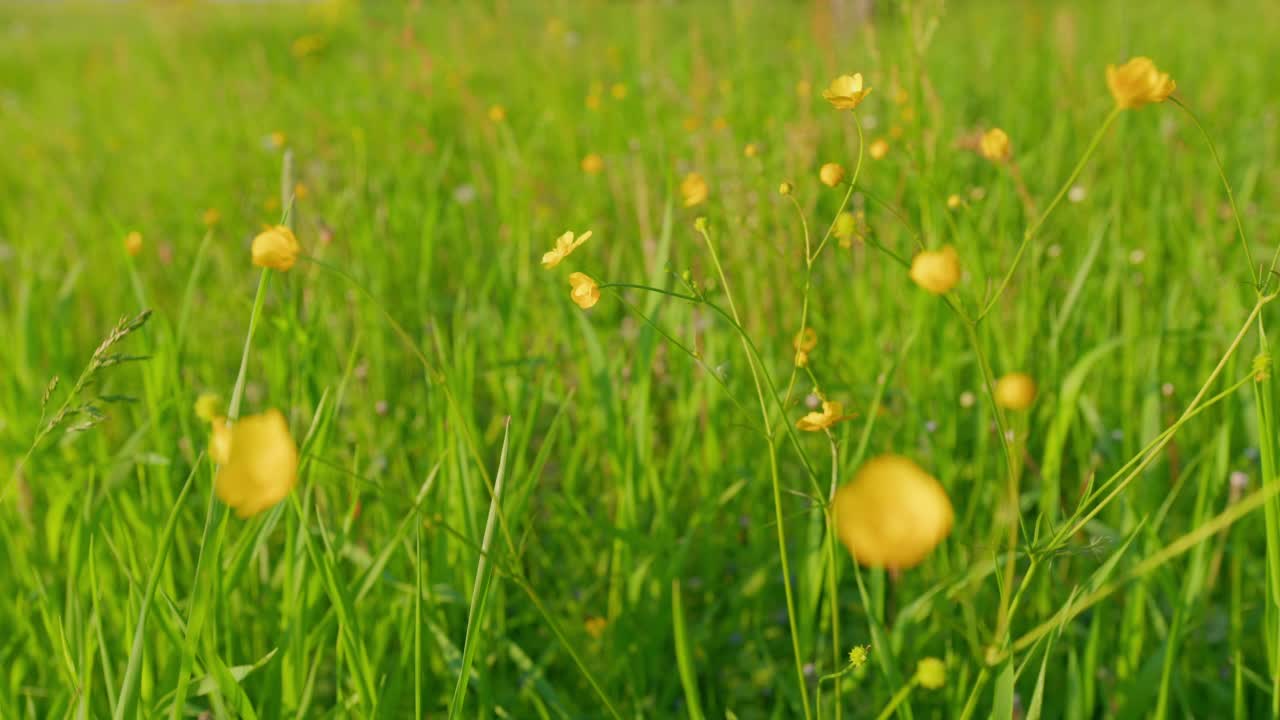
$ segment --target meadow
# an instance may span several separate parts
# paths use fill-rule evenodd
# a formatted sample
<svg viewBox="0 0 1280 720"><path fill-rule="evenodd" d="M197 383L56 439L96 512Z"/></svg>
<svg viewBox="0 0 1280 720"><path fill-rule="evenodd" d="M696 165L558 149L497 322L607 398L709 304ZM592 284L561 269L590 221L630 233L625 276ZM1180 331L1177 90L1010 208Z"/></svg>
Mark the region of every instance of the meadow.
<svg viewBox="0 0 1280 720"><path fill-rule="evenodd" d="M271 717L490 718L1247 718L1280 716L1280 502L1271 327L1280 304L1279 4L1268 2L838 0L325 2L0 4L0 718Z"/></svg>

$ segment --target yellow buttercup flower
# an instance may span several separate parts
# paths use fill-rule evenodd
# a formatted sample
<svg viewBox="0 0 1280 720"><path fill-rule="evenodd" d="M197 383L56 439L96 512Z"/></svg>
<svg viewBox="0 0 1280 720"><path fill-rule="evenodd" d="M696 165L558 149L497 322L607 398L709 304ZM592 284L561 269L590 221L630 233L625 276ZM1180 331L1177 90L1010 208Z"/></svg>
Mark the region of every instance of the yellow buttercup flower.
<svg viewBox="0 0 1280 720"><path fill-rule="evenodd" d="M954 519L953 509L945 491L939 482L907 457L889 454L876 457L863 465L851 481L838 489L834 501L835 524L839 537L856 561L865 566L884 568L906 569L919 564L950 533Z"/></svg>
<svg viewBox="0 0 1280 720"><path fill-rule="evenodd" d="M1141 107L1146 104L1163 102L1175 91L1176 84L1169 74L1160 72L1152 60L1146 57L1135 57L1121 66L1109 65L1106 70L1106 78L1109 89L1118 106L1125 109Z"/></svg>
<svg viewBox="0 0 1280 720"><path fill-rule="evenodd" d="M124 247L127 253L131 256L136 256L143 250L143 237L138 231L131 231L126 236L124 240Z"/></svg>
<svg viewBox="0 0 1280 720"><path fill-rule="evenodd" d="M599 639L603 634L609 622L604 618L600 617L588 617L584 623L584 628L589 635L594 639Z"/></svg>
<svg viewBox="0 0 1280 720"><path fill-rule="evenodd" d="M222 400L217 394L211 393L202 393L197 399L194 406L195 414L201 419L207 422L213 422L214 419L222 415Z"/></svg>
<svg viewBox="0 0 1280 720"><path fill-rule="evenodd" d="M850 651L848 655L849 665L854 669L859 668L866 663L869 657L870 646L856 645Z"/></svg>
<svg viewBox="0 0 1280 720"><path fill-rule="evenodd" d="M626 85L622 83L616 83L611 86L611 95L616 100L621 100L626 98L628 93L628 89Z"/></svg>
<svg viewBox="0 0 1280 720"><path fill-rule="evenodd" d="M882 138L878 138L868 146L868 155L874 160L878 160L882 159L888 154L890 147L887 141Z"/></svg>
<svg viewBox="0 0 1280 720"><path fill-rule="evenodd" d="M680 191L685 207L692 207L705 202L709 194L709 187L702 175L696 172L690 172L683 180L680 186Z"/></svg>
<svg viewBox="0 0 1280 720"><path fill-rule="evenodd" d="M842 75L832 80L827 89L823 91L823 97L838 110L854 110L871 91L870 87L864 87L862 73L856 73L852 75Z"/></svg>
<svg viewBox="0 0 1280 720"><path fill-rule="evenodd" d="M744 148L744 156L748 158L758 157L759 151L758 145L754 143L748 143Z"/></svg>
<svg viewBox="0 0 1280 720"><path fill-rule="evenodd" d="M952 194L947 197L946 204L949 209L958 209L962 204L962 198L957 194Z"/></svg>
<svg viewBox="0 0 1280 720"><path fill-rule="evenodd" d="M922 251L913 258L909 274L911 279L922 288L931 293L941 295L950 291L959 281L961 272L958 255L952 246L948 245L937 251Z"/></svg>
<svg viewBox="0 0 1280 720"><path fill-rule="evenodd" d="M1019 411L1029 408L1033 403L1037 394L1037 387L1035 382L1027 373L1015 372L1004 375L997 380L994 389L994 398L997 405L1010 410Z"/></svg>
<svg viewBox="0 0 1280 720"><path fill-rule="evenodd" d="M207 208L202 215L202 221L206 227L211 227L218 224L220 222L221 216L220 212L214 208Z"/></svg>
<svg viewBox="0 0 1280 720"><path fill-rule="evenodd" d="M283 147L288 139L282 131L274 131L270 134L269 139L272 147L278 149Z"/></svg>
<svg viewBox="0 0 1280 720"><path fill-rule="evenodd" d="M818 432L826 429L839 422L853 418L855 415L844 415L842 403L834 401L822 401L822 411L810 412L796 422L796 427L801 430L811 432Z"/></svg>
<svg viewBox="0 0 1280 720"><path fill-rule="evenodd" d="M545 268L550 269L555 267L578 247L592 236L592 232L588 231L576 237L572 231L567 231L556 239L555 247L543 255L541 262Z"/></svg>
<svg viewBox="0 0 1280 720"><path fill-rule="evenodd" d="M257 266L285 272L292 268L301 250L298 240L291 229L283 225L278 225L267 229L257 235L252 242L252 263Z"/></svg>
<svg viewBox="0 0 1280 720"><path fill-rule="evenodd" d="M822 183L830 187L835 187L841 183L845 176L845 171L842 166L836 163L827 163L821 166L819 173L819 177Z"/></svg>
<svg viewBox="0 0 1280 720"><path fill-rule="evenodd" d="M491 121L495 123L500 123L504 121L506 117L505 109L502 105L494 104L488 110L488 116Z"/></svg>
<svg viewBox="0 0 1280 720"><path fill-rule="evenodd" d="M574 272L568 278L571 288L571 300L584 310L594 306L600 298L600 290L595 280L581 272Z"/></svg>
<svg viewBox="0 0 1280 720"><path fill-rule="evenodd" d="M790 196L794 189L792 183L784 181L780 183L778 191L780 195L785 196Z"/></svg>
<svg viewBox="0 0 1280 720"><path fill-rule="evenodd" d="M916 679L920 686L929 689L939 689L945 685L946 675L945 663L937 658L930 657L920 660L917 665Z"/></svg>
<svg viewBox="0 0 1280 720"><path fill-rule="evenodd" d="M818 339L816 331L812 327L807 327L793 339L793 346L796 352L794 362L797 367L807 367L809 359L809 353L815 348L818 343Z"/></svg>
<svg viewBox="0 0 1280 720"><path fill-rule="evenodd" d="M992 128L983 134L980 140L980 151L983 157L993 162L1005 162L1011 155L1010 139L1006 132L1000 128Z"/></svg>
<svg viewBox="0 0 1280 720"><path fill-rule="evenodd" d="M581 163L581 168L583 172L593 175L602 171L604 166L604 160L599 154L591 153L582 158Z"/></svg>
<svg viewBox="0 0 1280 720"><path fill-rule="evenodd" d="M239 517L246 518L268 509L284 499L297 483L298 451L283 414L273 409L262 414L243 417L229 428L229 447L215 477L215 492L220 499L233 508Z"/></svg>
<svg viewBox="0 0 1280 720"><path fill-rule="evenodd" d="M303 182L297 182L294 187L293 194L295 199L300 201L306 199L309 195L309 189Z"/></svg>

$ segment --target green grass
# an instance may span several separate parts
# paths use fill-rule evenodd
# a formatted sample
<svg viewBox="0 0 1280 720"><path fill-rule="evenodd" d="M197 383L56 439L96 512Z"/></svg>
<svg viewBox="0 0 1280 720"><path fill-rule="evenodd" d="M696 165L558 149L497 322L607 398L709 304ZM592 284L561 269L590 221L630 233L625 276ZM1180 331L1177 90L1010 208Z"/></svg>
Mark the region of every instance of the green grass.
<svg viewBox="0 0 1280 720"><path fill-rule="evenodd" d="M596 718L1266 717L1280 714L1280 537L1274 385L1268 348L1278 244L1280 7L1270 2L879 3L868 24L819 2L517 2L115 5L0 4L0 718L375 717ZM826 496L866 459L888 451L908 455L945 485L957 513L953 532L922 565L899 573L858 567L827 532ZM232 397L253 315L240 411L284 411L303 457L298 489L276 508L241 521L214 497L207 428L191 409L202 391ZM856 70L876 89L857 111L867 142L888 139L888 156L864 159L849 203L865 212L870 234L850 250L829 242L808 267L805 232L815 250L846 194L817 182L821 163L859 164L858 129L819 97L831 77ZM1112 110L1103 68L1145 54L1179 82L1175 102L1122 112L1099 139L1068 195L1020 249ZM248 242L263 224L279 222L287 200L307 258L268 282L258 313ZM946 301L918 289L902 266L920 247L956 246L967 274ZM1030 411L992 413L982 368L1031 373L1041 390ZM962 146L973 131L1007 129L1032 212L1011 174ZM858 417L824 434L792 431L815 385ZM595 233L558 268L544 271L538 260L565 229ZM583 271L607 287L589 312L569 301L568 272ZM792 337L805 325L820 336L807 371L794 371ZM678 186L690 170L708 178L709 201L685 209ZM946 661L945 686L921 687L916 663L932 656ZM865 666L845 667L854 645L871 646ZM320 48L296 57L294 41L313 35ZM137 257L123 250L128 231L145 237ZM587 153L604 157L599 175L580 169ZM1207 134L1234 193L1238 224ZM794 181L796 206L776 191Z"/></svg>

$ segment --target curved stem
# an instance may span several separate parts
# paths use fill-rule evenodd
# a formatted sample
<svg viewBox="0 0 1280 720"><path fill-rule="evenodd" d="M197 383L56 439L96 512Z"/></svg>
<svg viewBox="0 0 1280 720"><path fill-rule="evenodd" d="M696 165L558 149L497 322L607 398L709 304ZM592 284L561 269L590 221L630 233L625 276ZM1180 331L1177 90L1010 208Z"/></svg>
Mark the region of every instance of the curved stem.
<svg viewBox="0 0 1280 720"><path fill-rule="evenodd" d="M1261 279L1255 266L1251 250L1249 246L1231 185L1227 178L1224 167L1215 145L1206 129L1189 107L1176 97L1169 97L1171 101L1185 112L1203 136L1210 150L1219 174L1220 179L1227 194L1239 237L1255 286L1261 291Z"/></svg>

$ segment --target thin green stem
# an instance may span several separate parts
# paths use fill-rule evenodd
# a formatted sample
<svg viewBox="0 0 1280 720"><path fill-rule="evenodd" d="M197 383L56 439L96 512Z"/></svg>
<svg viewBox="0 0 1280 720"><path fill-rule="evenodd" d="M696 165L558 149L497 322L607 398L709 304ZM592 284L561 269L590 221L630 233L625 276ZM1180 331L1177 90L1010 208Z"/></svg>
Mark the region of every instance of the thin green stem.
<svg viewBox="0 0 1280 720"><path fill-rule="evenodd" d="M260 317L265 300L267 288L269 284L271 269L263 268L261 272L242 353L242 359L228 409L227 422L232 423L238 419L247 375L247 371L252 341L259 316Z"/></svg>
<svg viewBox="0 0 1280 720"><path fill-rule="evenodd" d="M1037 220L1025 232L1013 261L1003 277L995 293L987 302L975 320L980 321L990 312L1007 287L1032 239L1060 203L1097 148L1105 134L1123 109L1116 107L1108 115L1101 126L1095 133L1081 158L1054 198Z"/></svg>

